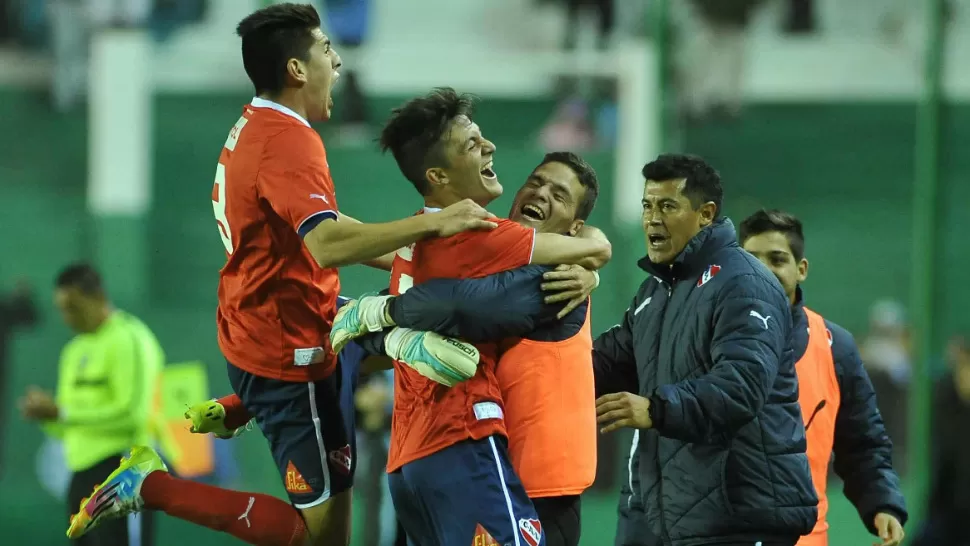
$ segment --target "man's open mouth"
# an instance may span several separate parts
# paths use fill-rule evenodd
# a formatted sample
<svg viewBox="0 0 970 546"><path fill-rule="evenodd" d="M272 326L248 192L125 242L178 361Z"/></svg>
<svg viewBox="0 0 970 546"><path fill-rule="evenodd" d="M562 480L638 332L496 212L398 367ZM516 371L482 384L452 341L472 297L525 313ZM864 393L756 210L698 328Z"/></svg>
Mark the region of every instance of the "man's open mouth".
<svg viewBox="0 0 970 546"><path fill-rule="evenodd" d="M655 247L662 246L669 238L669 236L662 234L649 234L648 239L650 246Z"/></svg>
<svg viewBox="0 0 970 546"><path fill-rule="evenodd" d="M538 206L530 204L526 204L521 208L521 212L523 216L531 220L541 221L545 219L545 214Z"/></svg>
<svg viewBox="0 0 970 546"><path fill-rule="evenodd" d="M489 161L484 168L481 169L480 173L483 178L491 180L496 178L496 173L492 170L493 162Z"/></svg>

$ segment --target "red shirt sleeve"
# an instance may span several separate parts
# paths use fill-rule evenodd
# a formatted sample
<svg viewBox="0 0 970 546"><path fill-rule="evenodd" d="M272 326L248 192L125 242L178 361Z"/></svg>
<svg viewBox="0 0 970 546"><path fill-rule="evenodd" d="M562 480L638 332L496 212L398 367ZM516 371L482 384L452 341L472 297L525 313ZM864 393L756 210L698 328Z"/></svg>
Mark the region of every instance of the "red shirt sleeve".
<svg viewBox="0 0 970 546"><path fill-rule="evenodd" d="M491 231L466 232L455 237L459 239L453 252L461 271L467 272L464 277L479 277L513 269L527 265L531 262L535 241L535 230L506 219L499 219L497 228Z"/></svg>
<svg viewBox="0 0 970 546"><path fill-rule="evenodd" d="M323 144L318 135L311 128L295 127L284 131L273 137L267 142L257 181L257 187L260 195L273 209L282 218L294 228L303 237L321 221L327 219L336 220L338 216L337 202Z"/></svg>

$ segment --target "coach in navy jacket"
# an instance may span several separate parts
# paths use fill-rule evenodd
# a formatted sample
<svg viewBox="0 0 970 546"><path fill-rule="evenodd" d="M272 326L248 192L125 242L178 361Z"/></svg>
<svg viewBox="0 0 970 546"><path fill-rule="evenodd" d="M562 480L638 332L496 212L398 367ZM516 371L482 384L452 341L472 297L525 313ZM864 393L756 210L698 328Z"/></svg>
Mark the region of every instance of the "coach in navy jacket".
<svg viewBox="0 0 970 546"><path fill-rule="evenodd" d="M666 154L644 167L643 223L649 255L638 263L651 276L644 281L620 324L600 336L594 344L598 413L605 432L622 427L639 428L639 460L640 494L650 528L663 544L681 546L736 544L771 546L792 546L815 525L817 499L810 477L791 346L792 317L787 299L777 280L758 260L738 247L733 223L719 215L721 192L718 174L698 157Z"/></svg>

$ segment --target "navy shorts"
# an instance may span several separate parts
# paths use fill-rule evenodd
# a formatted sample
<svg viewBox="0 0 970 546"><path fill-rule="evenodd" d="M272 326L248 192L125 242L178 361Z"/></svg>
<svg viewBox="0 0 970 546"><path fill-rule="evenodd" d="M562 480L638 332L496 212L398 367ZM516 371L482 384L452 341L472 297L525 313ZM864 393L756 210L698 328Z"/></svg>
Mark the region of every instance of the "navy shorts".
<svg viewBox="0 0 970 546"><path fill-rule="evenodd" d="M455 546L497 544L504 546L546 546L545 535L535 509L513 469L508 457L506 440L498 435L480 440L467 440L405 465L389 475L389 486L395 510L412 546Z"/></svg>
<svg viewBox="0 0 970 546"><path fill-rule="evenodd" d="M290 382L256 376L228 363L228 373L231 386L255 420L268 442L290 501L298 510L313 507L352 487L356 462L354 393L364 352L358 345L351 343L339 354L337 370L326 379L313 382Z"/></svg>

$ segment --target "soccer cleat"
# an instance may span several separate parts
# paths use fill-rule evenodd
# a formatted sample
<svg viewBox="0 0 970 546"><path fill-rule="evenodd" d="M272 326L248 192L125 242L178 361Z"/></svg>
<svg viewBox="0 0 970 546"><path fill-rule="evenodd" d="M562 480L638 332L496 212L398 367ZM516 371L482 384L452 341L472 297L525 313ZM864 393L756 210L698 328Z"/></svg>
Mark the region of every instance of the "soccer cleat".
<svg viewBox="0 0 970 546"><path fill-rule="evenodd" d="M82 500L77 514L71 516L70 525L66 535L72 539L77 539L101 523L123 517L141 510L144 502L140 494L142 485L149 474L156 471L167 472L167 468L159 456L151 447L137 446L132 448L127 457L123 457L119 466L103 483L96 487L90 496Z"/></svg>
<svg viewBox="0 0 970 546"><path fill-rule="evenodd" d="M350 341L365 334L379 331L395 324L385 315L388 302L394 296L381 296L372 294L363 296L356 300L352 300L342 306L335 317L330 335L331 346L334 353L339 353Z"/></svg>
<svg viewBox="0 0 970 546"><path fill-rule="evenodd" d="M410 367L426 378L449 387L475 376L480 357L479 351L474 345L449 337L445 337L433 332L419 331L398 327L390 331L385 339L386 355Z"/></svg>
<svg viewBox="0 0 970 546"><path fill-rule="evenodd" d="M215 399L209 401L198 403L188 408L184 414L184 418L191 421L190 432L202 434L210 433L221 439L230 439L240 435L248 429L248 424L229 431L225 426L226 408Z"/></svg>

